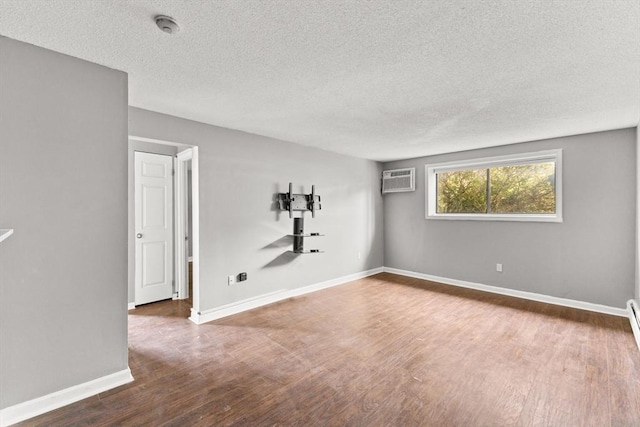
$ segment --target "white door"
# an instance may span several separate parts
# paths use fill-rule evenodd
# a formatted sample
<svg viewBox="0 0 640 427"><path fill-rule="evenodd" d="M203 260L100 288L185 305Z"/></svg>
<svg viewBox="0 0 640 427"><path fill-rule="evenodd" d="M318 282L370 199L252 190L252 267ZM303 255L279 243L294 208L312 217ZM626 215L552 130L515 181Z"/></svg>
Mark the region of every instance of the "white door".
<svg viewBox="0 0 640 427"><path fill-rule="evenodd" d="M171 298L173 293L173 158L169 156L139 152L135 152L135 304L138 305Z"/></svg>

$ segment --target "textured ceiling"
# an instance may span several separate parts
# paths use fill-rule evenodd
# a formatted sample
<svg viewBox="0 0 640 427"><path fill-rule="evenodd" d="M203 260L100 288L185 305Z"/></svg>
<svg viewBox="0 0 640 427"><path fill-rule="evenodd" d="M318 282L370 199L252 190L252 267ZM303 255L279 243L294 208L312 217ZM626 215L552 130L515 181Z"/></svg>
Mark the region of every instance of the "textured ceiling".
<svg viewBox="0 0 640 427"><path fill-rule="evenodd" d="M640 117L640 0L437 0L431 1L365 0L256 0L201 1L189 0L0 0L0 34L128 72L130 105L229 128L255 133L355 156L378 160L391 160L589 132L636 126ZM173 37L158 30L152 18L159 13L175 17L183 30Z"/></svg>

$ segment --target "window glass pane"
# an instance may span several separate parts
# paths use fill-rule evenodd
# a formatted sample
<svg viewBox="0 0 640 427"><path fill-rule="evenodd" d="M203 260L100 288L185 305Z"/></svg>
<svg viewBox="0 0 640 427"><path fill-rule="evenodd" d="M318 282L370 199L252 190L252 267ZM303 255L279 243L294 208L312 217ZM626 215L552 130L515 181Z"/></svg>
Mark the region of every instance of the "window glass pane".
<svg viewBox="0 0 640 427"><path fill-rule="evenodd" d="M437 173L437 213L487 213L487 169L476 169L474 170L466 170Z"/></svg>
<svg viewBox="0 0 640 427"><path fill-rule="evenodd" d="M543 214L555 213L555 162L550 162L531 164L490 168L491 200L490 213L510 213Z"/></svg>

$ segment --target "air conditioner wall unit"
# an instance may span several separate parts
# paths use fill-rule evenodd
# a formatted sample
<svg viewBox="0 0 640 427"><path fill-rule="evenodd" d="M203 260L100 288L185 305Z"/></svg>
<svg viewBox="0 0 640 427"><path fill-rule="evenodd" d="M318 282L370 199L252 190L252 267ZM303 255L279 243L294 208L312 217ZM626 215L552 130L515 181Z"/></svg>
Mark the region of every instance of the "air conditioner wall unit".
<svg viewBox="0 0 640 427"><path fill-rule="evenodd" d="M406 168L404 169L399 169L383 171L382 176L382 192L383 194L387 193L415 191L415 168Z"/></svg>

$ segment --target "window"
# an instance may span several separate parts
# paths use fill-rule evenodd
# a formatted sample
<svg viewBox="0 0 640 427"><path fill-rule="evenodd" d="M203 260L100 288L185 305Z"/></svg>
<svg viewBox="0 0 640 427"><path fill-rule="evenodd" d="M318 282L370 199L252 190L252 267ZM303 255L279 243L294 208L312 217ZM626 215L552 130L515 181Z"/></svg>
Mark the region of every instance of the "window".
<svg viewBox="0 0 640 427"><path fill-rule="evenodd" d="M561 150L548 151L428 165L425 166L426 178L426 217L440 219L532 221L562 222Z"/></svg>

